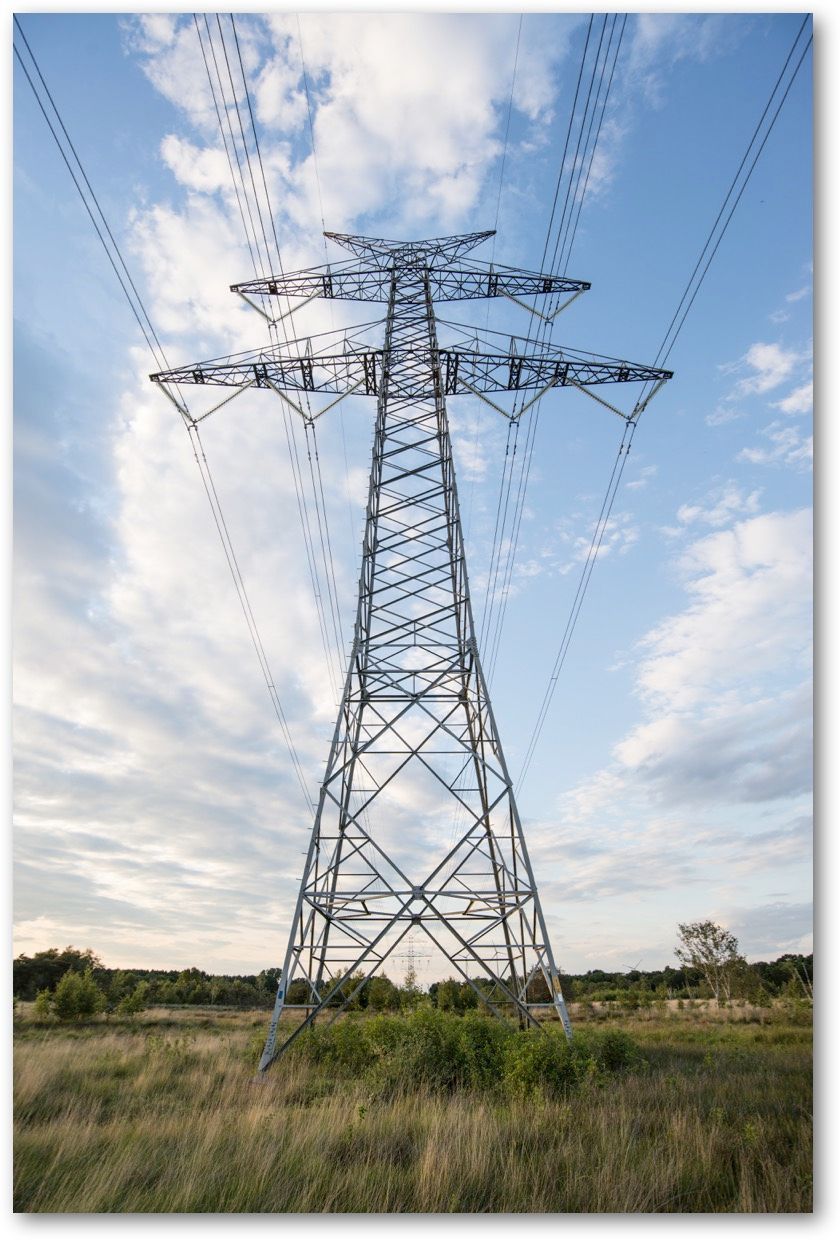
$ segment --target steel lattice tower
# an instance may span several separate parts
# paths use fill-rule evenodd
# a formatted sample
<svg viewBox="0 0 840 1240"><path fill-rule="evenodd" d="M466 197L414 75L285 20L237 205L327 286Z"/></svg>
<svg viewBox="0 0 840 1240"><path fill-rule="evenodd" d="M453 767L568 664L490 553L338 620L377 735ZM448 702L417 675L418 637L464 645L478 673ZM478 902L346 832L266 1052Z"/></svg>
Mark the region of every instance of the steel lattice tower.
<svg viewBox="0 0 840 1240"><path fill-rule="evenodd" d="M319 296L387 301L384 348L320 354L278 346L152 376L160 384L185 382L271 388L288 401L288 390L376 395L377 410L353 646L260 1070L264 1070L328 1005L336 1015L385 963L412 928L418 928L496 1013L515 1013L523 1024L536 1024L536 1008L554 1007L569 1037L572 1030L477 646L446 406L446 395L534 389L639 380L661 384L671 372L547 348L499 353L439 348L434 300L561 293L576 296L590 286L586 282L462 261L465 254L491 233L407 243L328 234L361 261L235 285L241 296ZM291 1030L278 1023L287 1008L303 1014ZM294 1004L287 1000L294 981L306 984ZM397 794L407 787L413 810Z"/></svg>

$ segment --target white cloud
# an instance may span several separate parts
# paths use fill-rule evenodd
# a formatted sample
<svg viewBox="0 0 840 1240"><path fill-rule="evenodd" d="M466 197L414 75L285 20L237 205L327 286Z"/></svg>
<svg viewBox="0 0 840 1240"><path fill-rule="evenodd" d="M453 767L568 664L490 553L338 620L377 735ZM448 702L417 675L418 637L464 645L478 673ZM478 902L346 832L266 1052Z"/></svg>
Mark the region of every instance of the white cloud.
<svg viewBox="0 0 840 1240"><path fill-rule="evenodd" d="M642 467L638 472L638 476L626 483L627 489L632 490L640 490L646 488L650 480L657 475L658 469L657 465L648 465Z"/></svg>
<svg viewBox="0 0 840 1240"><path fill-rule="evenodd" d="M742 360L753 373L740 380L736 387L736 393L743 396L764 393L773 389L790 377L795 368L807 355L800 352L785 349L777 343L768 343L758 342L750 347Z"/></svg>
<svg viewBox="0 0 840 1240"><path fill-rule="evenodd" d="M774 407L789 415L805 414L811 411L813 403L813 385L810 381L796 388L786 397L779 401L774 403Z"/></svg>
<svg viewBox="0 0 840 1240"><path fill-rule="evenodd" d="M705 15L666 13L640 13L636 19L629 51L629 72L645 92L649 103L655 107L664 107L666 75L683 60L703 61L730 51L742 34L724 15L714 14Z"/></svg>
<svg viewBox="0 0 840 1240"><path fill-rule="evenodd" d="M213 98L193 21L162 14L153 14L125 20L123 26L129 51L143 55L142 68L156 89L173 105L188 114L192 122L210 131L218 126Z"/></svg>
<svg viewBox="0 0 840 1240"><path fill-rule="evenodd" d="M708 698L718 701L720 693L745 680L777 669L779 659L800 667L809 647L808 615L811 547L811 515L809 509L792 514L768 514L740 522L731 529L710 535L689 547L680 560L686 588L693 601L688 608L658 624L641 643L645 654L638 671L638 687L643 697L659 711L685 708Z"/></svg>
<svg viewBox="0 0 840 1240"><path fill-rule="evenodd" d="M557 532L562 544L566 544L568 551L562 555L553 549L546 550L544 554L550 567L559 574L565 576L585 562L589 554L597 522L592 521L585 533L574 535L568 527L568 522L559 523ZM606 524L597 552L599 560L613 553L622 555L627 554L639 540L641 531L630 512L612 513Z"/></svg>
<svg viewBox="0 0 840 1240"><path fill-rule="evenodd" d="M705 420L706 425L713 427L724 425L729 423L742 417L742 413L730 404L720 403L712 413L706 415Z"/></svg>
<svg viewBox="0 0 840 1240"><path fill-rule="evenodd" d="M759 465L777 465L788 466L803 470L809 470L813 457L813 437L803 435L799 429L779 422L773 422L761 432L771 442L769 448L751 447L742 449L737 459L747 463Z"/></svg>
<svg viewBox="0 0 840 1240"><path fill-rule="evenodd" d="M709 806L782 802L807 794L810 778L810 691L806 680L810 655L810 571L811 513L805 512L760 515L698 540L680 557L690 604L651 629L641 643L636 676L637 691L644 708L643 718L614 746L613 763L574 789L565 800L564 813L577 823L617 818L631 833L648 830L636 816L698 804ZM779 690L779 671L783 666L792 687Z"/></svg>
<svg viewBox="0 0 840 1240"><path fill-rule="evenodd" d="M813 908L810 902L795 903L775 901L750 908L727 905L713 912L717 919L735 932L742 950L749 959L772 959L786 953L809 954L813 951Z"/></svg>
<svg viewBox="0 0 840 1240"><path fill-rule="evenodd" d="M725 486L717 488L708 494L701 504L683 505L677 510L677 519L683 526L698 523L719 527L726 525L737 515L758 513L761 490L754 490L745 494L733 481L729 481Z"/></svg>
<svg viewBox="0 0 840 1240"><path fill-rule="evenodd" d="M615 745L611 761L562 797L556 815L529 826L529 844L539 866L550 874L552 899L576 902L595 922L606 900L611 921L625 919L642 945L647 935L659 941L679 919L713 916L743 935L743 948L751 954L776 955L807 939L808 919L806 906L780 906L775 928L767 899L782 884L807 890L810 861L811 697L808 675L810 648L810 512L758 515L696 541L680 559L689 605L652 628L640 644L636 680L643 716ZM797 927L785 930L788 908ZM649 908L658 925L645 928Z"/></svg>
<svg viewBox="0 0 840 1240"><path fill-rule="evenodd" d="M810 347L800 349L786 348L778 342L755 342L738 361L721 364L719 368L724 375L741 374L740 378L705 419L707 426L724 425L743 416L738 404L752 397L765 395L796 375L801 376L805 366L810 364L811 354ZM807 412L806 397L811 393L810 383L802 383L783 400L773 405L788 413Z"/></svg>
<svg viewBox="0 0 840 1240"><path fill-rule="evenodd" d="M707 703L691 714L676 710L637 727L615 748L615 756L626 773L644 783L652 799L667 805L728 802L760 803L809 793L811 777L810 689L807 683L792 693L741 703L724 693L719 706Z"/></svg>
<svg viewBox="0 0 840 1240"><path fill-rule="evenodd" d="M168 134L161 143L161 156L181 184L188 188L207 193L230 190L230 172L227 158L222 148L199 147L188 141L173 134Z"/></svg>
<svg viewBox="0 0 840 1240"><path fill-rule="evenodd" d="M282 54L269 57L256 78L254 93L257 119L261 126L280 135L292 134L308 123L308 111L302 66L299 59L295 65L295 54L300 50L293 42L285 47Z"/></svg>
<svg viewBox="0 0 840 1240"><path fill-rule="evenodd" d="M412 231L433 219L455 222L475 204L486 174L501 151L499 130L510 87L512 18L414 14L365 15L309 12L299 20L286 14L237 21L260 123L289 135L309 128L302 74L300 33L308 76L321 196L328 226L341 230L362 213L381 210L384 203L399 202L401 218L387 225ZM158 90L187 112L192 122L204 128L211 124L212 102L193 21L185 20L162 43L149 40L148 25L141 22L145 71ZM523 35L529 70L521 79L514 101L536 127L547 121L557 88L555 66L567 53L563 27L531 17ZM275 166L268 166L276 141L262 152L272 196L286 222L302 228L321 216L307 132L304 148ZM223 55L220 34L212 21L210 33L219 58Z"/></svg>

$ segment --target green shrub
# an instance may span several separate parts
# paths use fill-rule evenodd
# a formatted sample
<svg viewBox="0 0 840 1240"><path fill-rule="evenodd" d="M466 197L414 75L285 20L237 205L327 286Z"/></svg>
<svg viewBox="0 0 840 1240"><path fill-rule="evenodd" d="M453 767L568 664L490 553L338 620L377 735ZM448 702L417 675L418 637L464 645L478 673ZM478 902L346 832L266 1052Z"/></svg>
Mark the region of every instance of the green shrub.
<svg viewBox="0 0 840 1240"><path fill-rule="evenodd" d="M368 1007L376 1011L390 1010L394 1011L399 1008L399 992L396 986L385 975L373 977L368 985Z"/></svg>
<svg viewBox="0 0 840 1240"><path fill-rule="evenodd" d="M528 1030L517 1033L508 1044L504 1073L505 1092L518 1096L552 1094L576 1085L587 1079L602 1080L606 1075L620 1073L640 1064L641 1057L633 1040L622 1031L612 1030L577 1033L570 1044L561 1031L555 1027L543 1030Z"/></svg>
<svg viewBox="0 0 840 1240"><path fill-rule="evenodd" d="M105 1005L105 997L93 978L92 971L89 967L83 974L71 970L65 973L57 984L52 1005L54 1014L64 1021L87 1019L101 1011Z"/></svg>
<svg viewBox="0 0 840 1240"><path fill-rule="evenodd" d="M123 996L116 1008L117 1014L131 1016L139 1014L147 1008L149 997L149 982L141 981L136 986L132 992Z"/></svg>
<svg viewBox="0 0 840 1240"><path fill-rule="evenodd" d="M51 1015L52 1003L52 997L48 988L46 988L38 991L34 1004L34 1012L36 1017L40 1020L46 1019Z"/></svg>
<svg viewBox="0 0 840 1240"><path fill-rule="evenodd" d="M528 1029L517 1033L509 1042L504 1065L504 1088L511 1096L528 1097L554 1091L577 1082L577 1057L563 1034L555 1031Z"/></svg>
<svg viewBox="0 0 840 1240"><path fill-rule="evenodd" d="M629 1035L622 1031L613 1029L593 1034L589 1034L579 1040L581 1045L588 1050L598 1067L608 1072L619 1072L637 1066L641 1060L637 1046Z"/></svg>
<svg viewBox="0 0 840 1240"><path fill-rule="evenodd" d="M374 1060L374 1053L370 1045L367 1030L368 1022L350 1017L331 1024L310 1027L297 1041L297 1052L310 1062L350 1076L361 1075Z"/></svg>
<svg viewBox="0 0 840 1240"><path fill-rule="evenodd" d="M371 1054L367 1078L377 1093L386 1094L421 1085L437 1090L450 1090L467 1083L470 1078L470 1067L461 1031L464 1022L458 1017L427 1007L420 1007L400 1017L379 1017L367 1023L368 1044Z"/></svg>
<svg viewBox="0 0 840 1240"><path fill-rule="evenodd" d="M506 1053L509 1043L519 1035L513 1026L494 1018L468 1013L460 1020L461 1040L463 1046L467 1080L472 1087L486 1089L498 1086L503 1078Z"/></svg>
<svg viewBox="0 0 840 1240"><path fill-rule="evenodd" d="M513 1024L474 1012L460 1016L434 1008L422 1007L400 1016L380 1015L369 1019L345 1018L332 1024L312 1027L296 1041L292 1052L335 1077L363 1078L382 1097L421 1086L444 1093L464 1088L500 1092L522 1097L560 1091L586 1079L626 1070L640 1059L633 1041L625 1033L614 1030L580 1033L570 1045L560 1027L519 1031Z"/></svg>

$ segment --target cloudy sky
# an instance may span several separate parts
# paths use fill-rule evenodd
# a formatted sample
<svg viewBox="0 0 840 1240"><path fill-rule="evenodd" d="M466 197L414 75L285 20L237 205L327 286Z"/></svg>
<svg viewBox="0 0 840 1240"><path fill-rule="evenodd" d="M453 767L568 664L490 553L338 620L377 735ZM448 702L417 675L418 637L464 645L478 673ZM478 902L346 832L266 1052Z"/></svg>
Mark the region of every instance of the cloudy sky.
<svg viewBox="0 0 840 1240"><path fill-rule="evenodd" d="M155 367L25 81L15 66L15 414L14 697L17 952L70 943L93 947L108 963L251 971L279 962L311 823L230 580L183 424L146 377ZM810 948L811 146L810 57L806 60L669 361L677 374L642 419L582 613L519 802L558 957L565 969L655 967L671 960L677 920L711 917L730 926L753 959ZM540 263L589 19L579 15L439 15L304 15L236 18L284 268L289 270L343 257L324 245L320 228L410 238L499 226L483 257L536 269ZM20 21L173 365L265 344L265 322L227 290L254 271L193 17L24 14ZM557 322L554 342L645 362L652 360L802 19L794 15L630 16L567 270L593 285ZM254 392L207 420L205 443L275 681L311 793L321 777L336 711L335 680L327 668L282 413L275 398ZM565 392L542 401L514 568L493 675L494 707L512 771L520 772L621 435L618 419L580 394ZM373 409L356 399L317 424L345 652L352 629ZM476 613L484 612L506 442L505 421L466 397L450 406ZM475 303L441 311L501 331L527 333L527 313ZM358 308L314 303L294 316L297 335L360 322ZM230 26L201 28L209 63L234 49Z"/></svg>

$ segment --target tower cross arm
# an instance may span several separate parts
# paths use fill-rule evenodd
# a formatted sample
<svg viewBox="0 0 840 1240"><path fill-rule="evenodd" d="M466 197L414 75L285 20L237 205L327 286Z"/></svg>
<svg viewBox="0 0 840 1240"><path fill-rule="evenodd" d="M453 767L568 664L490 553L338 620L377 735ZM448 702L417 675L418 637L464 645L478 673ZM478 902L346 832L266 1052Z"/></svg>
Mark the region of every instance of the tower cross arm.
<svg viewBox="0 0 840 1240"><path fill-rule="evenodd" d="M446 395L515 391L569 385L584 387L600 384L640 382L660 384L673 377L673 372L638 363L569 353L560 349L547 349L538 353L496 353L456 349L440 351L441 378Z"/></svg>
<svg viewBox="0 0 840 1240"><path fill-rule="evenodd" d="M331 354L306 354L292 355L273 350L259 350L225 358L193 363L166 371L151 374L150 379L158 384L189 385L207 385L238 388L253 387L288 391L346 395L356 391L361 395L376 395L382 368L382 350L353 351Z"/></svg>
<svg viewBox="0 0 840 1240"><path fill-rule="evenodd" d="M590 282L567 277L481 263L461 264L431 265L428 275L432 299L443 302L503 297L513 298L546 295L577 295L591 288ZM332 268L326 266L246 281L231 286L231 290L241 295L312 299L318 297L328 299L386 303L390 295L392 272L388 266L366 263Z"/></svg>

